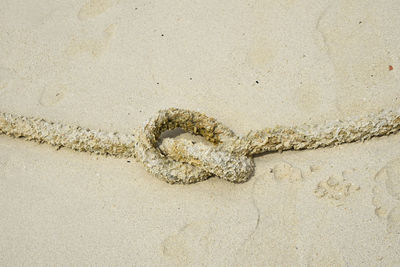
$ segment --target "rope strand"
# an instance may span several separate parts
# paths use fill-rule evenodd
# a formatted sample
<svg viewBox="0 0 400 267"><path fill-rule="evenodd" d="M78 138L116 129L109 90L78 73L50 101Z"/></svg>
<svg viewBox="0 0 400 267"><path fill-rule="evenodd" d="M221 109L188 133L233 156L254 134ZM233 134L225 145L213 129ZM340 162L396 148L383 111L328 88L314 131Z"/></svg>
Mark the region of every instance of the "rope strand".
<svg viewBox="0 0 400 267"><path fill-rule="evenodd" d="M103 155L110 155L118 157L134 157L134 149L135 135L126 135L118 133L109 133L98 130L85 129L78 126L70 126L55 122L49 122L43 119L34 118L6 113L0 113L0 133L17 138L23 138L29 141L34 141L40 143L46 143L58 147L64 147L83 152L88 152Z"/></svg>
<svg viewBox="0 0 400 267"><path fill-rule="evenodd" d="M396 133L400 130L400 110L385 110L365 116L327 122L316 125L303 124L299 126L267 128L250 133L245 136L237 136L232 131L215 120L201 113L182 109L171 108L166 110L161 110L141 128L134 130L132 134L109 133L98 130L85 129L78 126L71 126L45 120L6 113L0 113L0 133L9 136L52 145L58 147L65 147L78 151L118 157L133 157L142 162L147 170L161 179L169 183L191 183L204 180L213 175L217 175L222 178L232 182L246 182L254 172L254 163L251 156L265 152L293 150L313 149L366 140L376 137ZM211 142L213 146L195 144L172 139L166 140L158 149L157 142L162 132L166 130L171 130L179 127L194 134L201 135Z"/></svg>

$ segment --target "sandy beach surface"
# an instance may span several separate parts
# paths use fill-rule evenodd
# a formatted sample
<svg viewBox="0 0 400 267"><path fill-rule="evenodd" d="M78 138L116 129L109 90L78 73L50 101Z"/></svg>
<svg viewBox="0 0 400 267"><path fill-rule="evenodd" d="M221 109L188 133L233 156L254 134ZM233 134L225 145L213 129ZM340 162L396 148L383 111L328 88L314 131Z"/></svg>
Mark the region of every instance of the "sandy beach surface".
<svg viewBox="0 0 400 267"><path fill-rule="evenodd" d="M400 106L400 1L330 0L300 1L293 0L235 1L149 1L105 0L41 1L1 0L0 8L0 111L35 117L95 129L128 133L140 126L161 108L177 107L200 111L215 118L239 134L276 125L294 125L340 119ZM266 154L255 158L256 168L254 176L244 184L233 184L217 178L190 185L170 185L149 174L135 160L98 156L0 136L0 266L11 266L400 266L400 134L324 149Z"/></svg>

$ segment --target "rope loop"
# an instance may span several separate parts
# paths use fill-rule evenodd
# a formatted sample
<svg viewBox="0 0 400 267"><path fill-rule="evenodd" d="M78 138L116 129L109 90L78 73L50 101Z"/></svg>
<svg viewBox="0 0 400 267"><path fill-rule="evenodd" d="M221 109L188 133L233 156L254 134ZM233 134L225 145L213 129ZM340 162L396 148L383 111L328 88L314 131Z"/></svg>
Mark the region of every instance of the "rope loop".
<svg viewBox="0 0 400 267"><path fill-rule="evenodd" d="M137 139L135 144L136 158L143 163L147 171L161 179L169 183L182 183L186 184L201 181L207 179L213 175L232 182L246 182L254 172L254 163L252 158L245 155L241 155L224 149L224 143L233 143L239 138L228 128L224 126L216 120L198 112L188 110L173 108L170 109L162 110L149 120L145 124L138 132ZM193 134L202 136L212 144L208 145L201 143L195 143L185 140L166 139L160 147L157 147L158 139L164 131L176 129L177 127Z"/></svg>

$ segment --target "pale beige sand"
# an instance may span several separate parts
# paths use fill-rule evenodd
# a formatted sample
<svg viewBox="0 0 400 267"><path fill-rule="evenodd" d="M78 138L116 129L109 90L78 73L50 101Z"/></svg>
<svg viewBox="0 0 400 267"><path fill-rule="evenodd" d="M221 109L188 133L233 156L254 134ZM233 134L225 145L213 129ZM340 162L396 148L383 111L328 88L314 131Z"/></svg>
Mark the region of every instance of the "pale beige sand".
<svg viewBox="0 0 400 267"><path fill-rule="evenodd" d="M197 110L215 118L240 134L278 124L295 125L305 122L316 122L400 107L400 1L293 1L130 1L124 0L42 1L0 1L0 111L45 118L50 120L92 128L129 133L160 109L174 107ZM256 158L256 173L248 183L232 184L216 178L192 185L169 185L149 175L139 163L65 150L0 136L0 266L66 265L211 266L394 266L400 263L400 134L364 142L323 149L269 154Z"/></svg>

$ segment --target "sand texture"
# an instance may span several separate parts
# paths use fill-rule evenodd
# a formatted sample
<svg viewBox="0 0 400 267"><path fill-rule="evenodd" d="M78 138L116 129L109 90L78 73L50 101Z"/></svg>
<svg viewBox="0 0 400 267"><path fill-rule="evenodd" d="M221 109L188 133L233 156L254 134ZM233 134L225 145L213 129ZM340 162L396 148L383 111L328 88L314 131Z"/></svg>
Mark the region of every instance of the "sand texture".
<svg viewBox="0 0 400 267"><path fill-rule="evenodd" d="M236 184L214 177L191 185L169 184L156 178L131 156L136 153L131 145L139 128L160 110L173 107L198 111L216 119L229 129L241 136L263 134L262 129L283 125L283 129L303 125L324 125L328 122L342 122L350 118L367 118L384 110L392 110L390 123L398 123L395 117L400 108L400 1L323 0L311 1L129 1L125 0L23 1L0 0L0 112L55 121L82 131L87 128L102 130L96 140L108 140L106 133L118 132L103 154L126 152L122 157L96 155L0 135L0 266L7 266L374 266L399 266L400 260L400 133L354 143L310 150L270 152L294 147L293 142L284 147L273 146L254 158L254 173L247 182ZM180 141L173 145L186 144L183 138L197 139L186 132L176 137ZM373 127L363 121L359 127ZM72 128L61 128L66 134ZM254 144L254 153L261 152Z"/></svg>

